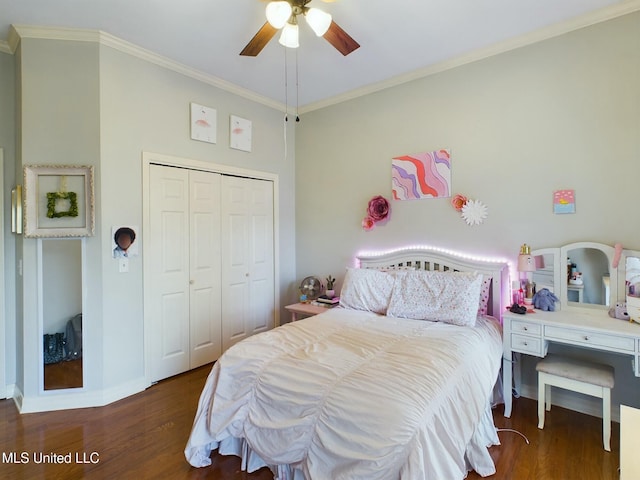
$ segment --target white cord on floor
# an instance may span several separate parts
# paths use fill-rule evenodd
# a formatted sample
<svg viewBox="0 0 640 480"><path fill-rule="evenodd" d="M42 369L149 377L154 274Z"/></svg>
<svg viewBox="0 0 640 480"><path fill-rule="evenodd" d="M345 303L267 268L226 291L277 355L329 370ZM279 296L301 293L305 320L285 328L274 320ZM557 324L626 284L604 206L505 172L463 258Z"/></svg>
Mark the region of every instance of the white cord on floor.
<svg viewBox="0 0 640 480"><path fill-rule="evenodd" d="M525 435L518 431L514 429L502 428L496 428L496 432L509 432L516 433L522 437L523 437L527 444L531 444L530 443L528 439Z"/></svg>

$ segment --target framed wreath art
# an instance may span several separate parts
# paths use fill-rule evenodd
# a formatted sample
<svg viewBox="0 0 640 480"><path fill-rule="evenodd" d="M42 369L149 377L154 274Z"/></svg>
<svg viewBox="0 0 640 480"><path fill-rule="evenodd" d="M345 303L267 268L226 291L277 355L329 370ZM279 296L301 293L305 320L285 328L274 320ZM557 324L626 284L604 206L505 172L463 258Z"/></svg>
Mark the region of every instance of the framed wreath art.
<svg viewBox="0 0 640 480"><path fill-rule="evenodd" d="M74 217L78 216L77 194L74 192L47 192L47 212L46 216L49 218ZM60 204L68 204L67 208L60 210Z"/></svg>
<svg viewBox="0 0 640 480"><path fill-rule="evenodd" d="M94 232L94 189L93 166L24 166L24 233L26 237L69 237L92 236Z"/></svg>

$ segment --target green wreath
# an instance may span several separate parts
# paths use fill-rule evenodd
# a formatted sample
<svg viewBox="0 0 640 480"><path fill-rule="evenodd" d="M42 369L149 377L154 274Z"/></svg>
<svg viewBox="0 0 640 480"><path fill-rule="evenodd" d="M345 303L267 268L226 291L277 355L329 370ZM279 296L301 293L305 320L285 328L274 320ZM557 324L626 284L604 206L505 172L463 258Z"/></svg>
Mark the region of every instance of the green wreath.
<svg viewBox="0 0 640 480"><path fill-rule="evenodd" d="M78 216L77 194L74 192L47 192L47 212L46 216L49 218L74 217ZM68 210L64 211L56 211L56 204L57 200L68 200L70 204Z"/></svg>

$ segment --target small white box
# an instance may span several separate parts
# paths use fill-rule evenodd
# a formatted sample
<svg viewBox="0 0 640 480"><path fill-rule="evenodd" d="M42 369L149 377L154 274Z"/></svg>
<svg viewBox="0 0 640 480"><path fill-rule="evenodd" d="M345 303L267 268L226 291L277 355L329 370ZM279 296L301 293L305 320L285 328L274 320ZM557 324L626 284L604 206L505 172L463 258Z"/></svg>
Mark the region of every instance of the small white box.
<svg viewBox="0 0 640 480"><path fill-rule="evenodd" d="M632 296L627 295L626 299L627 307L627 312L631 321L635 321L636 323L640 323L640 297Z"/></svg>

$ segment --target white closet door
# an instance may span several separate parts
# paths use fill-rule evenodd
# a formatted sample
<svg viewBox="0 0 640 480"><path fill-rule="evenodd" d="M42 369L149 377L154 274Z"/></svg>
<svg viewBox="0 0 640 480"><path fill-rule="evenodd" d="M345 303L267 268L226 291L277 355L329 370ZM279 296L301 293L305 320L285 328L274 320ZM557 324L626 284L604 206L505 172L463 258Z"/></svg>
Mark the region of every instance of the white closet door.
<svg viewBox="0 0 640 480"><path fill-rule="evenodd" d="M250 333L253 334L274 328L275 314L274 254L274 241L273 182L258 180L249 180L250 223L250 270L249 283Z"/></svg>
<svg viewBox="0 0 640 480"><path fill-rule="evenodd" d="M190 367L194 368L215 361L221 354L221 334L220 227L220 175L208 172L190 171L190 344L191 356Z"/></svg>
<svg viewBox="0 0 640 480"><path fill-rule="evenodd" d="M223 281L222 330L223 350L255 333L273 328L274 324L273 189L273 182L228 176L223 176L222 181L222 277Z"/></svg>
<svg viewBox="0 0 640 480"><path fill-rule="evenodd" d="M152 298L150 305L155 325L151 335L151 368L152 380L156 381L214 361L220 356L222 347L221 341L220 224L220 175L215 173L152 165L150 169L150 237L148 241L150 261L152 273L148 280Z"/></svg>
<svg viewBox="0 0 640 480"><path fill-rule="evenodd" d="M152 268L152 273L148 281L152 297L150 314L155 326L151 334L151 373L153 382L188 370L190 365L189 316L190 293L189 288L189 174L187 170L150 165L150 227L149 238L147 242Z"/></svg>

